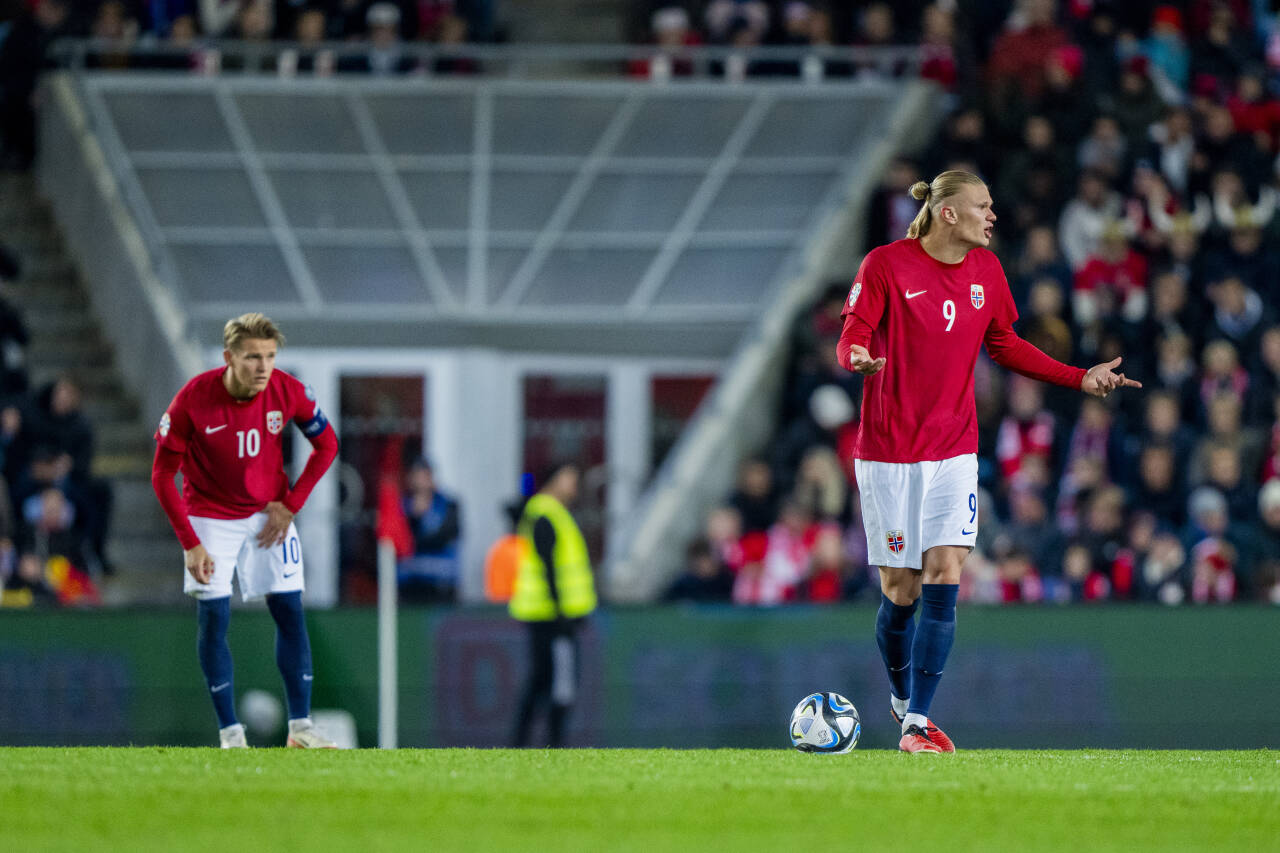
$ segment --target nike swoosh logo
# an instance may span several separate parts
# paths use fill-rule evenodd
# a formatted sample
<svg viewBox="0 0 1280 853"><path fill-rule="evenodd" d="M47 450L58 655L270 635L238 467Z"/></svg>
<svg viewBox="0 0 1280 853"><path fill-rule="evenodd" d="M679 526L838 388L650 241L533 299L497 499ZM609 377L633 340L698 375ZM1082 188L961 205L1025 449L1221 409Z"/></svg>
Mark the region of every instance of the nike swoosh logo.
<svg viewBox="0 0 1280 853"><path fill-rule="evenodd" d="M224 682L224 683L210 688L210 692L215 693L220 692L230 686L230 682Z"/></svg>
<svg viewBox="0 0 1280 853"><path fill-rule="evenodd" d="M963 530L962 528L962 535L971 535L975 532L974 531L968 530Z"/></svg>
<svg viewBox="0 0 1280 853"><path fill-rule="evenodd" d="M283 574L282 577L287 579L297 574L297 573L296 569L295 571L288 573Z"/></svg>
<svg viewBox="0 0 1280 853"><path fill-rule="evenodd" d="M225 424L217 427L210 427L206 426L205 431L206 434L212 434L224 429L229 425Z"/></svg>
<svg viewBox="0 0 1280 853"><path fill-rule="evenodd" d="M927 292L927 290L925 290L913 293L908 290L905 293L905 298L909 300L914 298Z"/></svg>

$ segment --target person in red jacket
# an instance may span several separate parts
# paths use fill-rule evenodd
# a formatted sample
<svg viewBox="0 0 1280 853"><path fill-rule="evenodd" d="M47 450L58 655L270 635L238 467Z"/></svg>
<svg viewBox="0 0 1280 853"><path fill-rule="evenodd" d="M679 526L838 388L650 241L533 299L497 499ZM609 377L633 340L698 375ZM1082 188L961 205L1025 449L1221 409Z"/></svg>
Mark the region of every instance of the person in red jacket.
<svg viewBox="0 0 1280 853"><path fill-rule="evenodd" d="M1018 316L1001 263L988 247L996 218L987 184L967 171L945 171L929 183L917 182L910 193L923 204L904 239L873 249L865 258L849 293L837 358L842 366L865 375L861 421L854 453L870 562L880 568L882 597L876 635L891 683L891 714L903 725L899 749L908 752L954 751L952 740L928 720L929 709L954 638L956 602L963 564L977 536L977 427L973 367L983 344L995 362L1020 374L1104 397L1120 387L1142 387L1115 370L1120 358L1085 370L1057 362L1018 336L1011 326ZM924 599L918 628L913 620L919 600Z"/></svg>
<svg viewBox="0 0 1280 853"><path fill-rule="evenodd" d="M285 683L289 715L288 747L332 748L334 744L317 731L310 718L312 671L310 647L301 604L304 577L301 545L293 519L338 453L338 441L309 386L273 366L284 337L268 317L250 312L227 322L224 329L224 366L198 374L179 391L159 421L151 484L184 550L185 592L197 599L199 657L219 722L222 748L245 747L245 734L235 715L231 655L226 641L233 577L237 577L242 597L247 600L264 596L277 627L276 659ZM284 470L283 434L289 420L295 422L314 448L298 480L291 485ZM183 474L183 492L179 494L173 477Z"/></svg>

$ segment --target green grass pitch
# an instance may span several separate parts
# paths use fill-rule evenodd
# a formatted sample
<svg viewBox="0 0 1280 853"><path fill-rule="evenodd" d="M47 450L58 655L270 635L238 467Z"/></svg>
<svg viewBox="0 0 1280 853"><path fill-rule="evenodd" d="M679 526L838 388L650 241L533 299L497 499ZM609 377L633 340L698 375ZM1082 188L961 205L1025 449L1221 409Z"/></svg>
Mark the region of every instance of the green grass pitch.
<svg viewBox="0 0 1280 853"><path fill-rule="evenodd" d="M863 749L844 756L811 756L788 750L431 750L308 752L281 749L236 751L178 748L0 748L0 847L11 851L374 850L636 850L775 851L814 841L837 850L990 851L1280 850L1280 751L963 751L953 756L913 756Z"/></svg>

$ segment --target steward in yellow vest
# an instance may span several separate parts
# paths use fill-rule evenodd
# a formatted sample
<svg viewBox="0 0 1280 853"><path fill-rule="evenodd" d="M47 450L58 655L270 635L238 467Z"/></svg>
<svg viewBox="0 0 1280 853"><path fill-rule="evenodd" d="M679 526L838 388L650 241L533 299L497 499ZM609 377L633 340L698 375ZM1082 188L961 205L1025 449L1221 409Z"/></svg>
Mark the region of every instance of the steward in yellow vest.
<svg viewBox="0 0 1280 853"><path fill-rule="evenodd" d="M528 626L530 645L530 671L518 713L513 741L516 746L530 745L534 719L548 703L548 737L540 745L561 746L565 742L568 714L575 700L577 676L577 635L580 624L595 609L597 602L587 547L580 529L567 508L576 502L579 491L580 472L576 465L564 464L554 467L541 482L541 490L527 501L516 529L524 547L509 607L511 615Z"/></svg>

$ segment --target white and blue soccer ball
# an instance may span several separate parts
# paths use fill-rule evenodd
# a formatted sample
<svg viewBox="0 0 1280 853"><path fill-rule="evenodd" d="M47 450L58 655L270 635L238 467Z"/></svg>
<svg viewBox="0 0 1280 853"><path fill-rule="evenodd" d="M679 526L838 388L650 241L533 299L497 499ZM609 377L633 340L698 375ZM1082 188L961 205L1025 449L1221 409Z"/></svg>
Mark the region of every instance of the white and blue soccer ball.
<svg viewBox="0 0 1280 853"><path fill-rule="evenodd" d="M804 752L828 754L842 754L851 751L857 744L861 731L860 719L857 709L849 700L839 694L830 692L818 692L805 697L796 707L791 716L790 727L791 742L796 749Z"/></svg>

